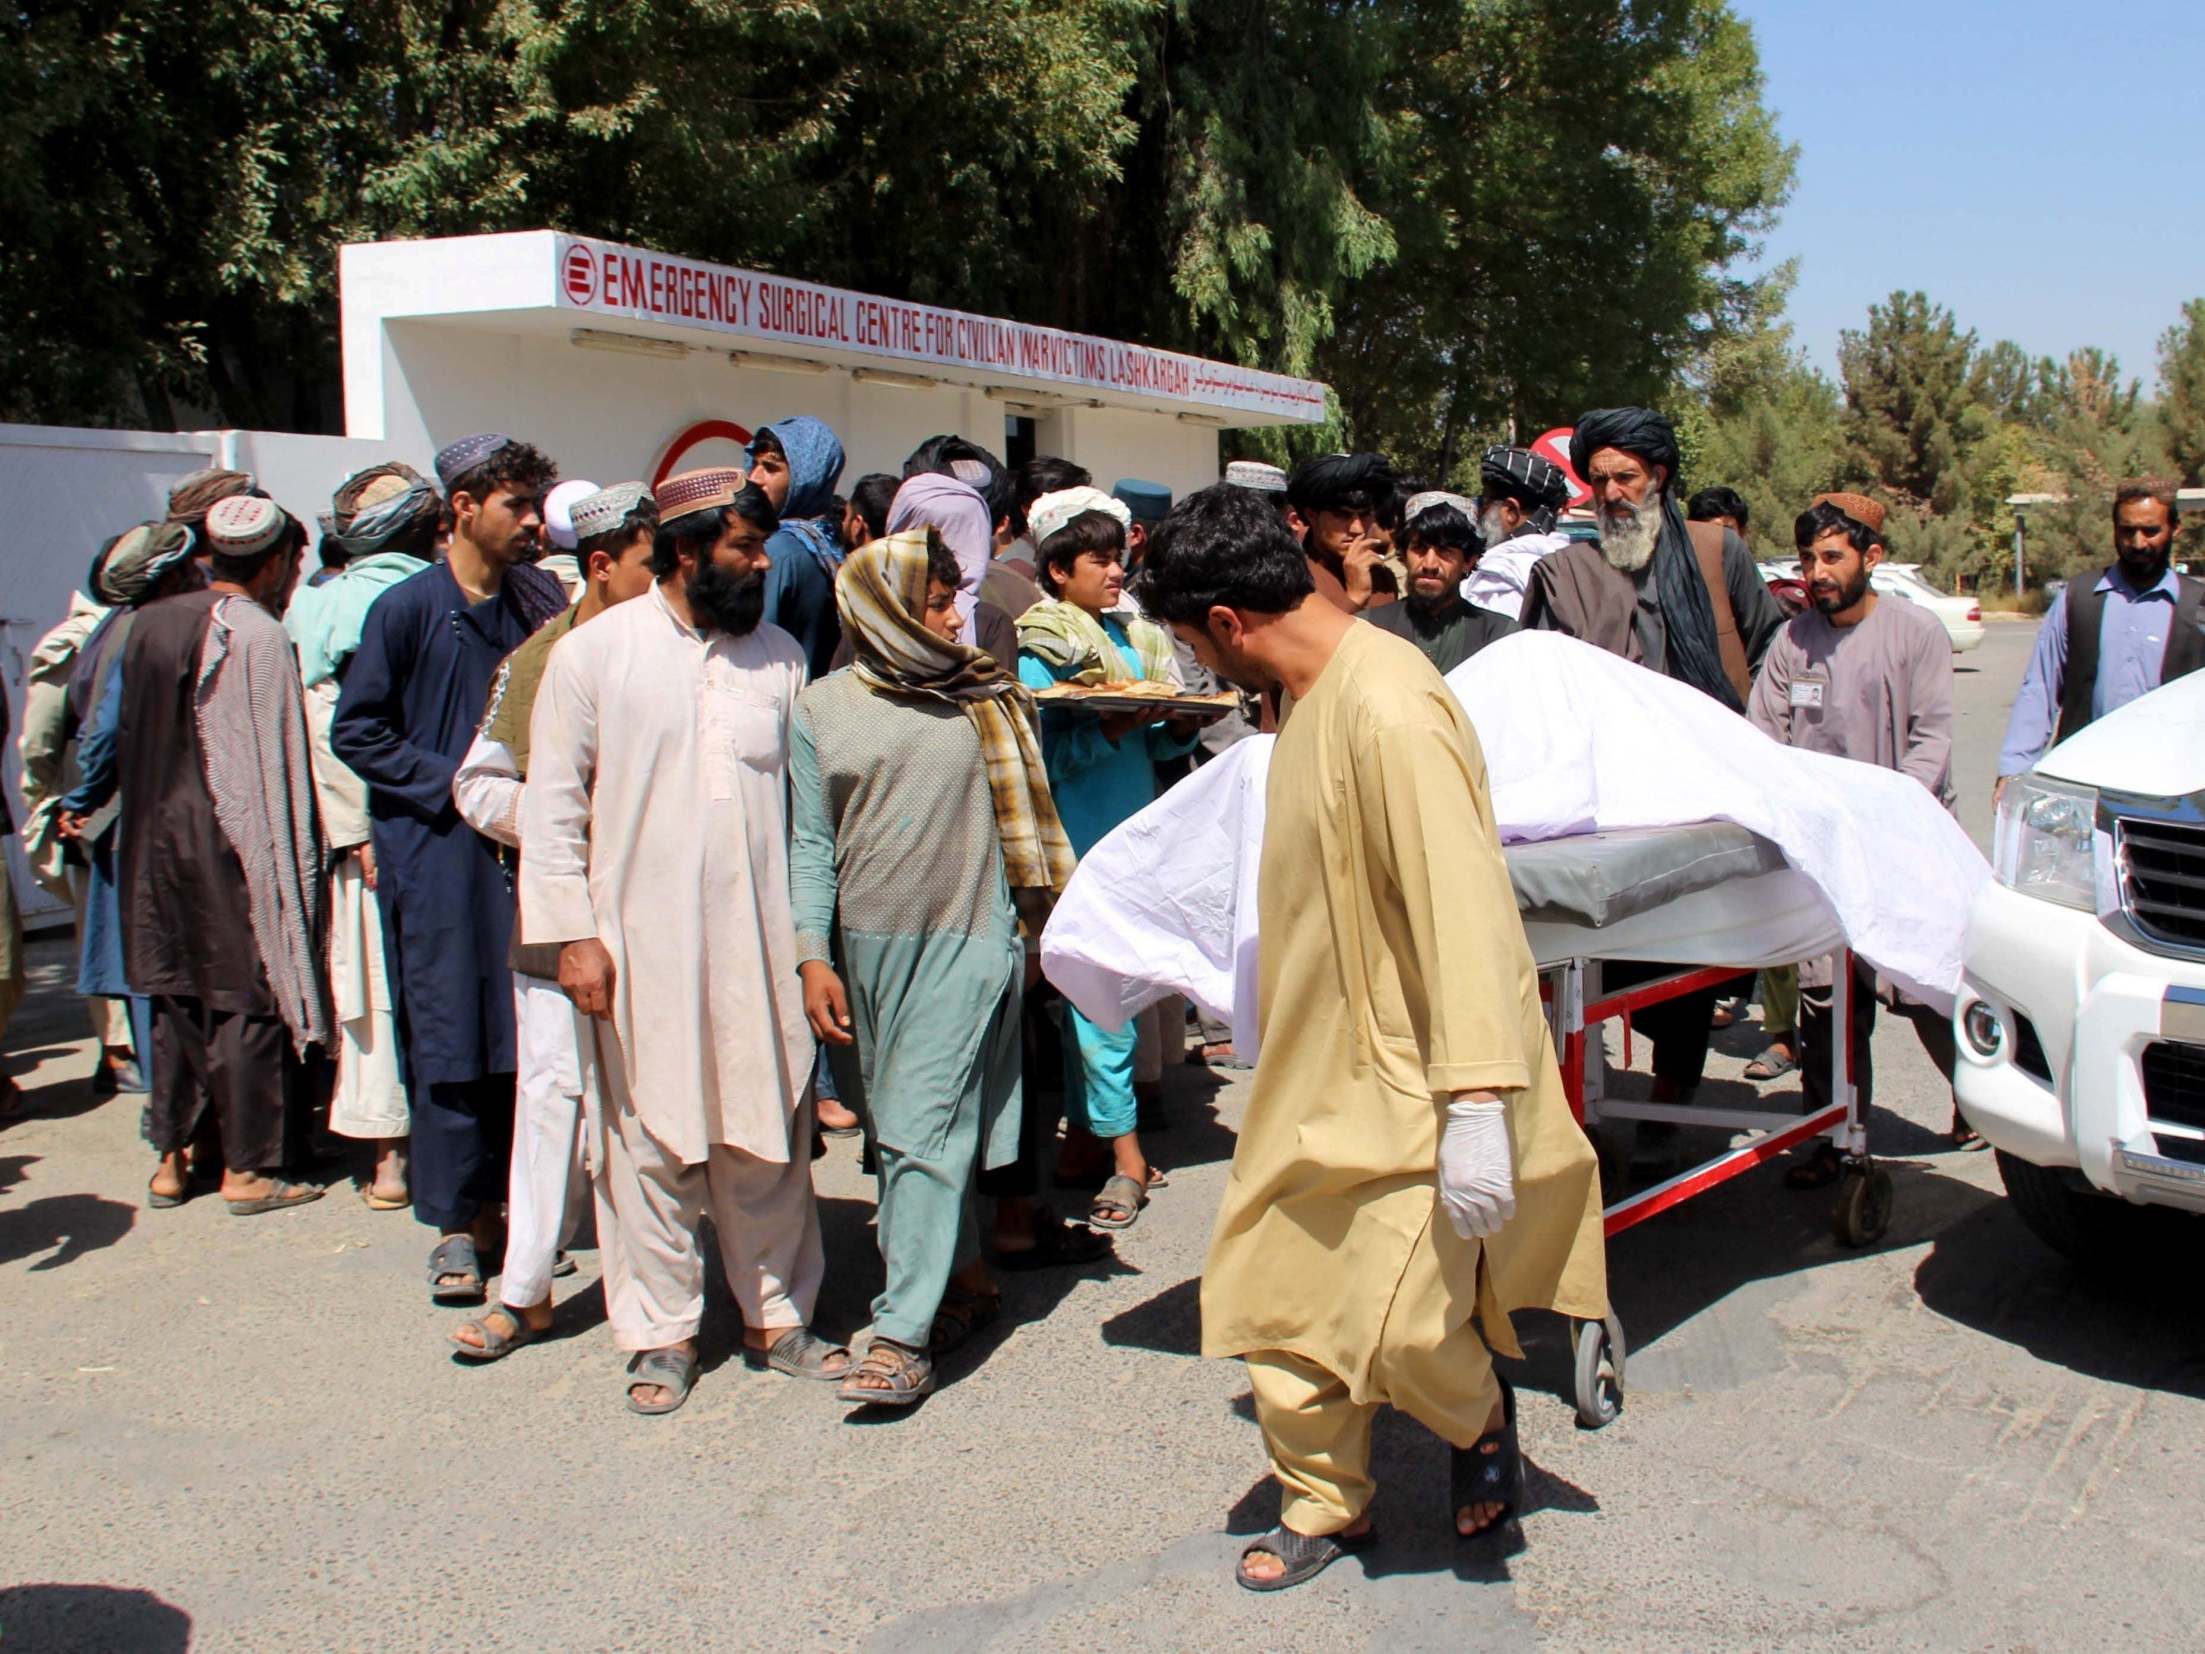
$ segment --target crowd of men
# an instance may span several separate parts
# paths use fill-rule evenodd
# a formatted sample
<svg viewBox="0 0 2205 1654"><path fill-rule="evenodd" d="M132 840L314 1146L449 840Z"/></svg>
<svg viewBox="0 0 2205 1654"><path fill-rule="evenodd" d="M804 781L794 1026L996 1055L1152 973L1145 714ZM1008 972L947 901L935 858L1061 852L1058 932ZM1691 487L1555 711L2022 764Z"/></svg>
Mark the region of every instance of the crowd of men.
<svg viewBox="0 0 2205 1654"><path fill-rule="evenodd" d="M1457 1532L1495 1529L1521 1498L1513 1401L1489 1357L1515 1354L1511 1308L1605 1311L1597 1176L1566 1102L1500 850L1475 733L1440 676L1520 628L1559 630L1692 686L1781 742L1906 772L1950 806L1952 661L1938 621L1875 590L1886 511L1853 492L1803 501L1790 606L1747 550L1745 502L1723 487L1682 497L1675 432L1649 409L1596 409L1577 421L1566 467L1522 447L1486 451L1476 497L1404 479L1373 453L1250 463L1188 498L1042 456L1012 470L977 442L945 434L847 491L836 433L806 416L759 426L744 463L598 487L503 433L450 442L427 478L394 459L345 479L313 531L238 471L199 472L95 555L82 596L35 654L23 738L26 848L75 907L102 1091L145 1093L154 1208L213 1193L246 1217L321 1198L301 1167L309 1121L359 1145L360 1198L434 1230L423 1283L432 1301L475 1310L447 1333L457 1359L499 1361L548 1332L584 1205L591 1209L626 1406L656 1416L681 1408L698 1378L708 1213L752 1363L873 1408L905 1408L935 1388L938 1361L998 1314L997 1272L1092 1264L1156 1197L1164 1067L1186 1055L1188 1009L1177 1000L1109 1029L1039 981L1033 943L1080 857L1193 765L1259 729L1276 730L1260 894L1263 1048L1203 1283L1205 1352L1244 1359L1283 1500L1280 1525L1247 1548L1236 1577L1252 1590L1297 1584L1370 1536L1369 1418L1381 1403L1408 1410L1450 1444ZM2145 481L2120 488L2114 563L2045 622L2000 770L2200 660L2197 583L2169 572L2173 490ZM885 1275L863 1357L811 1330L825 1258L809 1169L828 1131L862 1136ZM1830 1063L1832 983L1814 967L1765 979L1766 1078L1798 1064L1812 1099ZM1720 1013L1711 994L1647 1014L1657 1099L1689 1099ZM1178 696L1151 710L1095 711L1064 691L1147 680ZM1887 992L1949 1077L1950 1026ZM20 993L20 940L10 912L0 977ZM1193 1060L1235 1061L1219 1029L1203 1028ZM1851 999L1858 1042L1879 1002L1867 978ZM1837 1175L1827 1153L1791 1169L1809 1187ZM1051 1204L1064 1189L1094 1191L1073 1223Z"/></svg>

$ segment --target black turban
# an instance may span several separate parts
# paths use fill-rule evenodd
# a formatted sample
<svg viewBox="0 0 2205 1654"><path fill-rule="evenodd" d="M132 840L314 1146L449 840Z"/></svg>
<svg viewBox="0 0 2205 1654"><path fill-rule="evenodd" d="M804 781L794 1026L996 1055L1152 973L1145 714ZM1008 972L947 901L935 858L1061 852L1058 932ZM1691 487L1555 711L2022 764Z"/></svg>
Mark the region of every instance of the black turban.
<svg viewBox="0 0 2205 1654"><path fill-rule="evenodd" d="M1651 568L1666 629L1670 675L1693 685L1734 711L1744 712L1744 703L1723 667L1712 601L1676 497L1677 470L1681 457L1672 424L1659 413L1641 407L1589 411L1578 420L1571 441L1571 462L1580 477L1590 481L1586 468L1591 454L1605 448L1619 449L1666 471L1665 483L1657 496L1662 523Z"/></svg>
<svg viewBox="0 0 2205 1654"><path fill-rule="evenodd" d="M1289 477L1287 499L1298 510L1338 509L1350 503L1371 506L1390 498L1395 489L1395 474L1383 456L1372 453L1320 456L1303 462Z"/></svg>
<svg viewBox="0 0 2205 1654"><path fill-rule="evenodd" d="M1603 448L1616 448L1666 469L1669 484L1674 484L1681 456L1674 428L1666 417L1650 409L1629 407L1592 410L1578 418L1570 444L1570 464L1579 477L1589 481L1588 463L1592 454Z"/></svg>
<svg viewBox="0 0 2205 1654"><path fill-rule="evenodd" d="M1551 514L1562 509L1569 500L1569 485L1562 470L1543 457L1527 449L1507 446L1487 447L1481 461L1481 481L1522 502Z"/></svg>

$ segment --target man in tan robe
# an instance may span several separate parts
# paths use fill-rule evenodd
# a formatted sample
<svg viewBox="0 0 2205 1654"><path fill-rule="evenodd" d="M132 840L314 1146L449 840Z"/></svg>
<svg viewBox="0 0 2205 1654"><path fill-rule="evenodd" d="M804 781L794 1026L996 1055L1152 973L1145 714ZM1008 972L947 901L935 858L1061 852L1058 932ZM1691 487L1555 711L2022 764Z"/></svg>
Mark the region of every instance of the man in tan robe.
<svg viewBox="0 0 2205 1654"><path fill-rule="evenodd" d="M709 1207L730 1286L745 1316L745 1359L795 1376L840 1381L850 1361L806 1331L822 1273L821 1242L810 1177L812 1035L804 1012L789 891L787 793L790 732L806 662L793 638L762 620L771 503L731 467L669 477L656 491L661 515L651 563L659 584L569 635L548 654L531 720L529 767L520 811L522 944L561 944L557 980L591 1021L581 1057L600 1126L592 1158L612 1232L602 1235L608 1313L618 1347L629 1351L628 1404L639 1413L667 1414L685 1402L696 1375L705 1270L697 1228Z"/></svg>
<svg viewBox="0 0 2205 1654"><path fill-rule="evenodd" d="M1355 621L1317 596L1301 550L1260 498L1223 484L1190 497L1159 529L1139 585L1139 600L1224 679L1288 697L1269 777L1259 893L1261 1058L1203 1280L1204 1354L1245 1358L1262 1432L1283 1492L1281 1523L1244 1552L1238 1580L1255 1590L1307 1579L1368 1532L1370 1423L1381 1402L1408 1411L1454 1447L1456 1532L1484 1532L1511 1514L1521 1485L1513 1418L1488 1352L1519 1355L1508 1312L1537 1305L1592 1319L1606 1313L1604 1259L1594 1154L1568 1108L1495 827L1477 738L1439 676L1413 646Z"/></svg>

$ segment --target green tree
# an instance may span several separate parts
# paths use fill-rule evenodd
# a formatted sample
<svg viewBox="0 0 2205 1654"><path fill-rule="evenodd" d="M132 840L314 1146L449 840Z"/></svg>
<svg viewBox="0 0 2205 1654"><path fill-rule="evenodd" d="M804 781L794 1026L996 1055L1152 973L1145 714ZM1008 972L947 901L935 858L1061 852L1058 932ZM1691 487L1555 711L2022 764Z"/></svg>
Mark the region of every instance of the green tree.
<svg viewBox="0 0 2205 1654"><path fill-rule="evenodd" d="M1385 447L1418 471L1459 478L1484 439L1529 436L1599 404L1638 400L1680 406L1689 374L1717 342L1755 327L1783 273L1741 274L1791 186L1796 156L1775 133L1750 29L1717 0L1663 0L1607 6L1580 0L1486 0L1454 9L1418 44L1400 81L1409 117L1392 127L1399 254L1343 296L1339 330L1317 355L1356 443Z"/></svg>
<svg viewBox="0 0 2205 1654"><path fill-rule="evenodd" d="M2158 408L2167 453L2185 485L2205 485L2205 298L2191 300L2184 304L2180 321L2162 335L2158 345L2160 392Z"/></svg>

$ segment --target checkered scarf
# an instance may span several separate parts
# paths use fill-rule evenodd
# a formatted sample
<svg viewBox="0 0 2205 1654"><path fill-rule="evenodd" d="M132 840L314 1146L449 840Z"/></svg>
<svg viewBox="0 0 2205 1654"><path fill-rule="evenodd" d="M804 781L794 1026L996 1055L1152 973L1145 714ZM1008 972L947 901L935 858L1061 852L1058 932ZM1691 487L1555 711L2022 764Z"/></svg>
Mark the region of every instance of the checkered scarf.
<svg viewBox="0 0 2205 1654"><path fill-rule="evenodd" d="M276 1004L298 1051L331 1039L329 1004L322 968L327 913L324 882L325 848L317 817L303 695L289 637L280 624L253 600L235 595L214 606L202 647L194 693L195 718L217 822L244 870L252 934Z"/></svg>
<svg viewBox="0 0 2205 1654"><path fill-rule="evenodd" d="M959 707L974 725L984 757L1008 882L1014 890L1062 891L1074 868L1074 858L1051 794L1035 728L1033 699L1013 674L982 651L937 637L922 624L928 586L929 531L917 528L860 547L844 563L836 583L837 609L852 644L855 675L877 693L945 701Z"/></svg>

